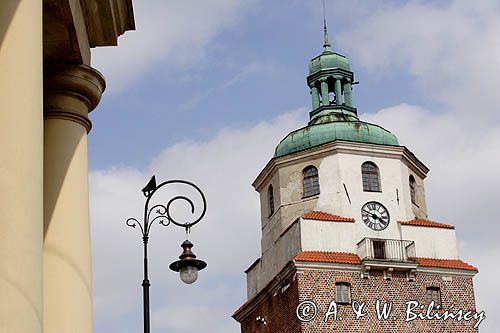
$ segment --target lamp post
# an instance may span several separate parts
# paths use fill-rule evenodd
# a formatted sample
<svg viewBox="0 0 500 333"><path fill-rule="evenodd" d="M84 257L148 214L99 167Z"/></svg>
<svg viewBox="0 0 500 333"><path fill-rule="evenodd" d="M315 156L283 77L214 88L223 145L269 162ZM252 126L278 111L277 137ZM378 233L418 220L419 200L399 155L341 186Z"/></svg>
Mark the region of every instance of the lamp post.
<svg viewBox="0 0 500 333"><path fill-rule="evenodd" d="M194 184L190 182L182 180L170 180L157 185L154 174L142 191L146 199L144 210L144 215L142 223L135 218L131 217L126 220L126 225L133 228L139 226L142 235L144 258L144 276L142 284L143 290L144 333L150 333L150 312L149 291L150 283L148 273L148 245L149 235L152 224L156 221L163 226L167 226L171 223L186 230L186 235L189 233L192 226L201 221L206 212L206 200L204 195L200 188ZM173 218L170 213L170 208L172 203L178 200L182 200L186 202L190 205L192 214L196 213L193 201L187 197L183 196L175 196L169 200L166 204L156 204L149 208L150 201L153 196L159 189L168 184L184 184L192 187L200 194L203 204L203 208L199 217L195 220L191 222L180 223ZM183 251L178 260L174 262L169 266L171 270L180 273L180 277L183 282L189 284L195 282L198 276L198 271L204 269L207 265L204 261L197 259L195 254L190 249L194 246L188 239L181 244Z"/></svg>

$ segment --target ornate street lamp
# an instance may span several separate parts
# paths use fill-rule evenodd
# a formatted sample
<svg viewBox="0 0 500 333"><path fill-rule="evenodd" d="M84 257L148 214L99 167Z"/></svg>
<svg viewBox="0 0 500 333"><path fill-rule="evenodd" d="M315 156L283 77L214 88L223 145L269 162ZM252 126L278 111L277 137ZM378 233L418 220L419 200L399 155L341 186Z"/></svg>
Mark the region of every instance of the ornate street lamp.
<svg viewBox="0 0 500 333"><path fill-rule="evenodd" d="M198 186L190 182L182 180L172 180L166 181L157 186L155 176L154 175L142 190L146 200L144 210L144 217L142 223L135 218L131 217L126 220L126 225L133 228L139 226L142 236L144 248L144 278L142 283L143 291L144 332L145 333L150 333L150 317L149 290L150 284L148 274L148 245L149 235L152 224L156 221L163 226L167 226L171 223L177 226L185 228L187 234L189 233L192 226L201 221L206 212L206 200L204 195ZM166 204L156 204L150 208L149 204L153 194L162 187L169 184L183 184L191 186L200 194L203 204L202 212L198 218L191 222L181 223L172 218L170 211L171 204L177 200L182 200L188 203L191 208L191 214L195 212L194 202L186 196L175 196L169 200ZM185 283L190 284L196 281L198 276L198 271L204 269L207 265L204 261L197 259L195 254L190 249L194 246L189 240L185 240L181 245L183 251L178 260L174 262L170 265L170 269L180 273L181 280Z"/></svg>

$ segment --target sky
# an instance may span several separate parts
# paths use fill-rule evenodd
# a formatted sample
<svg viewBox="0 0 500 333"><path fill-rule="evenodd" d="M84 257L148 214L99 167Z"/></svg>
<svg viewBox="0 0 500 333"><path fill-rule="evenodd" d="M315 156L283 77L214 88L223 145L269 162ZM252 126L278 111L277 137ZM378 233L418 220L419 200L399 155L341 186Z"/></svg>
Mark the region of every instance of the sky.
<svg viewBox="0 0 500 333"><path fill-rule="evenodd" d="M152 332L166 331L176 333L202 331L219 333L239 332L239 325L230 316L246 299L246 278L243 272L260 254L260 212L257 192L250 185L271 157L277 143L292 130L305 125L311 106L310 95L305 81L308 61L322 51L322 6L320 0L210 0L135 0L134 5L136 29L120 37L118 47L92 49L92 64L106 76L107 89L98 108L91 113L93 128L89 136L89 155L94 294L94 332L139 332L142 328L142 243L138 230L124 226L128 217L142 217L144 198L140 190L154 173L158 180L183 179L193 181L203 189L208 201L206 217L193 229L189 239L195 244L193 251L209 264L195 284L186 286L167 267L180 253L185 231L173 226L153 226L150 239L150 257ZM499 203L500 127L500 95L495 88L500 86L500 3L496 1L342 1L326 0L326 14L333 49L349 58L358 85L353 89L353 102L362 120L376 123L395 133L400 141L431 169L425 183L429 219L456 226L461 259L478 267L480 272L474 279L478 309L486 312L487 319L481 324L481 333L497 332L499 327L493 319L500 288L497 282L500 226L495 219ZM178 207L178 215L184 217L183 207Z"/></svg>

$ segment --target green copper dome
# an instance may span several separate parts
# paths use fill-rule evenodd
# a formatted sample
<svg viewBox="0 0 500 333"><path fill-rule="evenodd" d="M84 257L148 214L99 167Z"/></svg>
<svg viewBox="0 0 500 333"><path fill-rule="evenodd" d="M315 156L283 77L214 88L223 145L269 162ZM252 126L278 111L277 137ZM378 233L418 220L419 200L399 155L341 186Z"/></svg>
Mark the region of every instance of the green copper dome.
<svg viewBox="0 0 500 333"><path fill-rule="evenodd" d="M276 148L274 157L279 157L325 144L337 140L395 146L399 145L396 136L378 125L361 121L357 115L357 110L352 104L352 86L357 83L354 79L354 74L350 69L349 61L346 57L332 51L328 38L328 34L325 19L324 32L324 50L320 55L312 59L309 64L309 73L307 80L312 99L312 110L310 114L310 120L307 126L294 131L287 135Z"/></svg>
<svg viewBox="0 0 500 333"><path fill-rule="evenodd" d="M338 69L345 70L350 72L350 67L348 59L342 55L332 51L330 43L328 39L328 33L325 19L324 26L324 39L323 52L318 56L312 59L309 63L309 75L323 70L334 69Z"/></svg>
<svg viewBox="0 0 500 333"><path fill-rule="evenodd" d="M356 108L352 104L352 86L356 83L347 58L332 51L328 37L328 32L325 18L324 23L324 37L323 52L309 62L309 74L307 78L307 84L310 89L312 100L312 110L309 114L311 120L306 126L292 132L285 137L277 146L273 157L280 157L338 140L356 142L371 143L381 145L399 146L399 142L395 135L380 126L359 120Z"/></svg>
<svg viewBox="0 0 500 333"><path fill-rule="evenodd" d="M350 71L350 67L348 59L344 56L329 50L329 47L323 51L322 54L312 59L309 63L309 75L326 69L332 69L336 68L345 70Z"/></svg>
<svg viewBox="0 0 500 333"><path fill-rule="evenodd" d="M283 156L314 147L337 140L360 142L395 146L399 145L396 136L378 125L364 122L359 121L334 121L309 125L292 132L283 139L276 148L274 157L278 157Z"/></svg>

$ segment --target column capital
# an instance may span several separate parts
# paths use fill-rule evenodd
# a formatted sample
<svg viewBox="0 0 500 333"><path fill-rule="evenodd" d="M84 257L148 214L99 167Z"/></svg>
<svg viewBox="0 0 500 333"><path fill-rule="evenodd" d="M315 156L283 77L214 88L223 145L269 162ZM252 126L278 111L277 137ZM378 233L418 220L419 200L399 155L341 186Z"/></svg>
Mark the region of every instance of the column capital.
<svg viewBox="0 0 500 333"><path fill-rule="evenodd" d="M70 120L78 123L85 127L88 133L91 128L91 122L88 117L88 113L92 111L98 104L105 89L105 81L100 72L91 67L81 64L65 64L58 63L44 65L44 115L45 119L49 119L53 118Z"/></svg>

